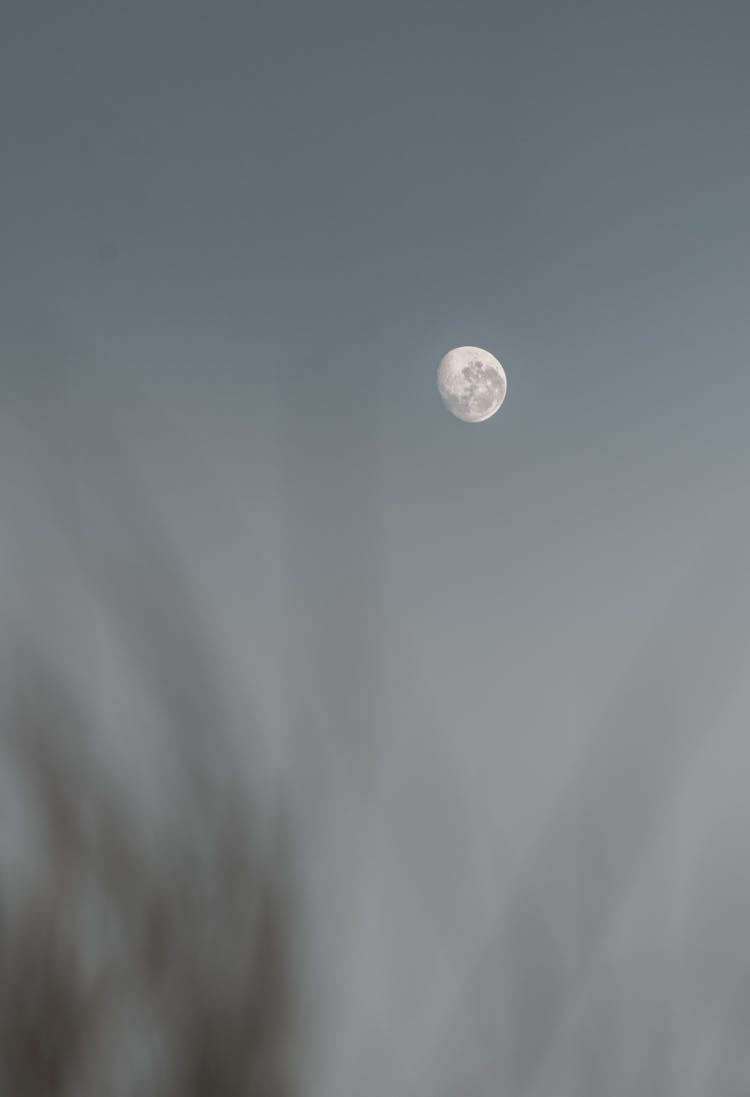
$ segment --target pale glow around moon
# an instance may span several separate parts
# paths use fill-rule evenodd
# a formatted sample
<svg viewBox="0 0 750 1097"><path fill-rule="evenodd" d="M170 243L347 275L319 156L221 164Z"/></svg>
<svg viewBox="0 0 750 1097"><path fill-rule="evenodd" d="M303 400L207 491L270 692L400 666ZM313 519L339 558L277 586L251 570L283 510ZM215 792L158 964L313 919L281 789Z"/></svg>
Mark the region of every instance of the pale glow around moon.
<svg viewBox="0 0 750 1097"><path fill-rule="evenodd" d="M448 411L464 422L477 423L487 420L497 412L505 399L507 388L507 379L502 365L492 354L480 348L468 346L451 349L443 358L438 368L438 388L443 402Z"/></svg>

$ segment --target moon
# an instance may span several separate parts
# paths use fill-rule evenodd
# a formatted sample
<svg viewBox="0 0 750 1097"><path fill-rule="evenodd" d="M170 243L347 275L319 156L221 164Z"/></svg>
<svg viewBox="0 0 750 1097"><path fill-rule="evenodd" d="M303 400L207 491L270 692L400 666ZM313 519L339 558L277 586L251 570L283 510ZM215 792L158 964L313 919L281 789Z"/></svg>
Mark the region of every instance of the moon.
<svg viewBox="0 0 750 1097"><path fill-rule="evenodd" d="M477 423L485 421L494 415L502 405L507 392L507 379L502 365L492 354L480 348L467 346L451 349L442 359L438 368L437 379L440 396L446 409L462 422Z"/></svg>

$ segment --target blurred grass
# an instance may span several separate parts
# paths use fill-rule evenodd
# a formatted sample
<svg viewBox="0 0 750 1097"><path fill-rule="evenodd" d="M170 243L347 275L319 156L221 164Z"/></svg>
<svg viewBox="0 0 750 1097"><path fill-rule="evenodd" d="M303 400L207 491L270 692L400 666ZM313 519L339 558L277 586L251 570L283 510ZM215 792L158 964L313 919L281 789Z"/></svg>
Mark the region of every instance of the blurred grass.
<svg viewBox="0 0 750 1097"><path fill-rule="evenodd" d="M270 841L261 841L246 766L233 742L209 652L169 554L148 555L159 539L145 537L138 573L124 571L109 554L100 555L100 585L115 624L123 626L127 648L160 712L167 736L169 825L150 832L140 815L137 792L101 749L101 710L27 634L12 634L3 668L1 745L4 772L11 772L23 806L21 826L14 831L23 872L13 874L0 863L0 1095L14 1097L141 1093L162 1097L284 1097L292 1092L291 920L288 842L277 826Z"/></svg>

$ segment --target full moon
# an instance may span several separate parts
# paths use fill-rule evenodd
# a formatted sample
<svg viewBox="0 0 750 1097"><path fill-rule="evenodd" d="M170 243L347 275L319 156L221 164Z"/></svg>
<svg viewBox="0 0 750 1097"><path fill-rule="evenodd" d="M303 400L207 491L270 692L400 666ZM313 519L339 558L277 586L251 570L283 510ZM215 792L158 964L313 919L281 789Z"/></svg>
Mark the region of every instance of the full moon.
<svg viewBox="0 0 750 1097"><path fill-rule="evenodd" d="M469 346L463 346L449 351L442 359L438 368L438 387L441 398L447 410L463 422L478 423L487 420L499 410L506 396L507 382L505 373L501 364L492 354L480 348Z"/></svg>

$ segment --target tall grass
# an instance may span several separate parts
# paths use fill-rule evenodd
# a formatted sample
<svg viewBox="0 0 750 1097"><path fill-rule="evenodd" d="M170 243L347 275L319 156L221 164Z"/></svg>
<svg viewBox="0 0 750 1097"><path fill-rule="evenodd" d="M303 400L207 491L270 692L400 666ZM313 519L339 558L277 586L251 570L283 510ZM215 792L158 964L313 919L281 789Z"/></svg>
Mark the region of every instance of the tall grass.
<svg viewBox="0 0 750 1097"><path fill-rule="evenodd" d="M121 585L122 569L99 575L113 619L119 625L162 723L161 757L163 798L156 811L147 812L129 774L103 748L102 710L39 644L18 633L10 638L2 670L0 763L6 783L5 809L0 805L0 1093L4 1097L58 1097L121 1094L173 1097L283 1097L291 1092L290 881L285 839L277 827L271 841L261 840L250 780L229 725L207 647L199 642L200 626L189 616L188 597L165 558L156 563L147 548L132 589Z"/></svg>

